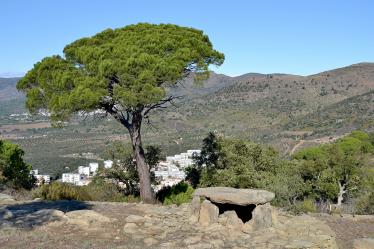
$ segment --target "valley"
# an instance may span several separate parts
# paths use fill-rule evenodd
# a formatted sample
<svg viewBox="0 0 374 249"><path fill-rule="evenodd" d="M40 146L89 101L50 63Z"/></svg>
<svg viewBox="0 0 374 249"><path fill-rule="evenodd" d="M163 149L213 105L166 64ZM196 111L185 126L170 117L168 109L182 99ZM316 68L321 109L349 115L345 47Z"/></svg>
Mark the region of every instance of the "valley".
<svg viewBox="0 0 374 249"><path fill-rule="evenodd" d="M177 86L169 89L170 93L184 97L177 100L168 108L159 110L149 116L149 122L145 123L143 130L144 142L161 146L164 156L178 153L188 149L199 148L203 137L211 130L220 134L252 140L273 146L286 156L304 146L321 143L321 137L331 138L340 136L356 129L371 131L374 127L374 63L361 63L309 76L301 76L282 74L272 74L266 75L251 73L236 77L231 77L212 72L210 78L202 84L195 84L191 76ZM19 143L26 153L25 157L28 162L45 173L60 174L67 166L71 168L86 163L85 159L74 159L63 155L86 152L91 152L99 156L112 141L130 141L127 132L109 116L105 116L101 114L76 117L62 128L52 128L46 116L21 116L27 111L24 107L24 96L14 88L18 78L4 79L0 80L0 137ZM302 146L297 145L304 141Z"/></svg>

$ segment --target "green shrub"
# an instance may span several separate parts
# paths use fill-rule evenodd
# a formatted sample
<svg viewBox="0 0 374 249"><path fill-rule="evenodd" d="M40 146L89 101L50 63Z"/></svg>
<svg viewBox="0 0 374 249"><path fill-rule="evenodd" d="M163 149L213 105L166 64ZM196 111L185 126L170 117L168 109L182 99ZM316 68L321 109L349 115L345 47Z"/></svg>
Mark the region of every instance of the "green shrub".
<svg viewBox="0 0 374 249"><path fill-rule="evenodd" d="M45 200L67 200L90 201L119 202L139 202L139 197L131 195L126 196L118 190L114 184L105 182L104 181L100 182L95 181L86 186L76 186L69 184L58 182L54 182L49 185L43 185L38 188L33 190L33 198L41 198Z"/></svg>
<svg viewBox="0 0 374 249"><path fill-rule="evenodd" d="M71 200L88 201L92 200L90 196L84 188L64 183L56 182L54 182L48 185L43 185L35 190L34 191L33 196L36 198L41 198L47 200Z"/></svg>
<svg viewBox="0 0 374 249"><path fill-rule="evenodd" d="M30 189L34 186L35 182L35 178L30 174L30 170L32 170L32 167L23 161L24 152L18 145L5 141L0 140L0 186L6 186L17 189Z"/></svg>
<svg viewBox="0 0 374 249"><path fill-rule="evenodd" d="M194 190L190 185L185 182L181 182L171 187L169 186L162 189L157 193L156 197L159 201L165 205L169 205L174 204L181 205L181 204L190 202L192 199L192 195L194 191Z"/></svg>
<svg viewBox="0 0 374 249"><path fill-rule="evenodd" d="M115 184L106 182L107 181L94 181L89 184L89 185L81 187L85 190L85 192L89 193L91 200L95 201L112 202L139 202L139 197L132 195L126 195L122 192L120 192Z"/></svg>
<svg viewBox="0 0 374 249"><path fill-rule="evenodd" d="M287 210L288 211L294 214L299 215L303 213L311 213L316 212L316 206L314 200L310 199L306 199L304 200L299 202L295 204L288 207Z"/></svg>
<svg viewBox="0 0 374 249"><path fill-rule="evenodd" d="M294 215L300 215L304 212L301 209L301 205L293 204L295 205L292 205L285 207L285 210L289 212Z"/></svg>
<svg viewBox="0 0 374 249"><path fill-rule="evenodd" d="M308 199L304 200L301 204L301 210L304 212L309 212L311 213L316 212L316 206L314 200Z"/></svg>
<svg viewBox="0 0 374 249"><path fill-rule="evenodd" d="M178 194L172 195L166 198L164 202L165 205L169 205L173 204L180 205L184 203L189 203L192 199L192 195L194 191L194 190L190 185L186 191L187 192L183 192Z"/></svg>
<svg viewBox="0 0 374 249"><path fill-rule="evenodd" d="M355 210L357 214L363 214L374 215L374 192L372 192L370 193L365 195L359 198L356 205Z"/></svg>

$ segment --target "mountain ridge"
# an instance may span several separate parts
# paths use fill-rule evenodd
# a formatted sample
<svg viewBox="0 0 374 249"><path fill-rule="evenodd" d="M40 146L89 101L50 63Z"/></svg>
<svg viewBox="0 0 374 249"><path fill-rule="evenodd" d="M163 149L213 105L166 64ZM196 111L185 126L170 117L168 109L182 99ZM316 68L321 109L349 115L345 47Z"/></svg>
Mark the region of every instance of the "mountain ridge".
<svg viewBox="0 0 374 249"><path fill-rule="evenodd" d="M354 71L358 69L358 71L363 68L367 68L371 69L371 72L374 76L374 63L368 62L362 62L347 66L330 70L325 71L318 73L305 76L283 73L272 73L266 74L253 72L247 73L237 76L230 76L212 71L209 79L204 82L204 85L199 87L193 83L193 75L182 81L178 87L184 88L188 87L189 88L196 87L196 89L201 90L208 89L212 87L215 88L215 87L226 86L225 83L232 81L246 81L262 79L271 79L273 78L290 79L294 80L299 79L312 79L316 77L329 77L337 73L340 74L344 73L346 71ZM7 93L11 96L21 96L15 87L18 80L23 77L0 77L0 96L6 96ZM4 98L0 98L0 101L6 99Z"/></svg>
<svg viewBox="0 0 374 249"><path fill-rule="evenodd" d="M185 96L168 108L156 111L155 115L150 115L150 125L143 125L143 138L147 143L161 146L166 155L171 155L188 149L199 148L202 140L208 132L213 131L229 136L249 139L276 147L282 153L287 156L300 139L306 140L321 137L336 137L355 129L374 130L374 93L374 63L363 63L307 76L301 76L285 74L256 74L250 73L235 77L212 73L210 78L201 86L195 84L192 77L188 78L177 87L169 88L170 93ZM76 159L60 157L63 155L90 151L99 155L108 143L114 140L129 141L125 130L110 117L103 119L89 119L82 121L72 120L68 127L61 129L49 129L35 118L24 120L11 119L10 113L25 113L23 94L17 92L15 80L0 87L0 131L5 138L12 139L26 151L25 157L29 163L46 172L59 172L67 166L77 163ZM29 128L30 121L38 128Z"/></svg>

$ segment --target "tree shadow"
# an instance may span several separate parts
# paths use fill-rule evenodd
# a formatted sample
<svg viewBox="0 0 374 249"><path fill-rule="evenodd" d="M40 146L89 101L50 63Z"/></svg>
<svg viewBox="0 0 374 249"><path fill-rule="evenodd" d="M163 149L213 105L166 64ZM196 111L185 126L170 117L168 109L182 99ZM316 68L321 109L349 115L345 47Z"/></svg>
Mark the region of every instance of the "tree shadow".
<svg viewBox="0 0 374 249"><path fill-rule="evenodd" d="M77 210L91 209L92 205L86 202L77 201L71 200L61 200L57 201L37 201L18 204L11 204L0 207L0 229L10 227L25 229L31 229L38 226L41 226L49 222L56 221L60 221L65 219L64 213Z"/></svg>

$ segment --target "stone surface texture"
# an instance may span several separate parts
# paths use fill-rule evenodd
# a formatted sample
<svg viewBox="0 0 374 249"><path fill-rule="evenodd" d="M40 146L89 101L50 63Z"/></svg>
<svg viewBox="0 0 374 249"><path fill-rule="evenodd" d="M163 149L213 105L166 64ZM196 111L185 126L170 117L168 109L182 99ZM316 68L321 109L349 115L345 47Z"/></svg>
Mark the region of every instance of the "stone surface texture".
<svg viewBox="0 0 374 249"><path fill-rule="evenodd" d="M201 208L199 214L199 224L203 226L207 226L218 221L218 217L219 211L218 207L207 200L204 200L201 205Z"/></svg>
<svg viewBox="0 0 374 249"><path fill-rule="evenodd" d="M204 226L210 225L218 221L220 224L237 228L237 229L248 233L251 231L271 227L276 220L269 202L274 198L274 193L265 190L251 189L237 189L225 187L212 187L208 188L200 188L195 191L193 199L190 206L190 223L196 220L195 216L199 213L199 223ZM251 218L249 221L245 220L241 220L238 216L240 212L251 212ZM205 198L204 203L200 206L200 198ZM219 216L219 207L224 208ZM215 212L214 206L218 208Z"/></svg>
<svg viewBox="0 0 374 249"><path fill-rule="evenodd" d="M374 247L374 238L363 238L361 239L355 239L353 243L353 249L373 249Z"/></svg>
<svg viewBox="0 0 374 249"><path fill-rule="evenodd" d="M193 195L196 196L204 197L208 199L213 202L220 203L225 203L245 206L252 204L264 204L269 202L275 197L274 193L265 190L249 189L238 189L226 187L210 187L206 188L200 188L195 191Z"/></svg>
<svg viewBox="0 0 374 249"><path fill-rule="evenodd" d="M194 223L198 221L199 219L201 205L200 198L201 197L195 196L192 200L189 206L189 217L190 217L189 221L192 223Z"/></svg>
<svg viewBox="0 0 374 249"><path fill-rule="evenodd" d="M225 219L225 223L221 224L218 220L214 223L204 226L189 223L190 205L173 206L151 205L135 203L110 203L88 202L87 209L72 211L66 202L60 210L50 208L51 203L45 202L48 207L37 210L29 203L18 204L17 208L9 206L4 207L12 212L13 216L6 220L0 218L0 247L7 248L104 248L139 249L150 248L158 249L171 248L256 248L268 248L272 249L287 248L337 248L334 233L325 223L314 217L308 215L294 216L279 211L277 217L278 221L272 227L260 230L238 229L237 226L245 226L232 210L222 213L220 219ZM217 212L216 206L205 200L201 205L202 210L206 210L207 217L216 216ZM37 207L41 206L40 202Z"/></svg>
<svg viewBox="0 0 374 249"><path fill-rule="evenodd" d="M11 196L6 194L0 193L0 204L6 204L15 202L15 201L14 197Z"/></svg>
<svg viewBox="0 0 374 249"><path fill-rule="evenodd" d="M271 227L273 223L273 218L272 209L269 203L267 203L263 205L258 205L253 211L252 215L253 217L251 221L254 229L260 229L264 228Z"/></svg>

